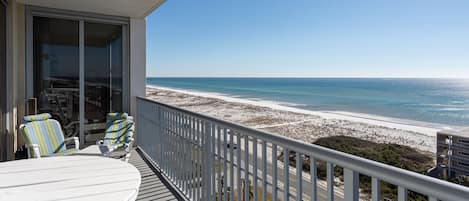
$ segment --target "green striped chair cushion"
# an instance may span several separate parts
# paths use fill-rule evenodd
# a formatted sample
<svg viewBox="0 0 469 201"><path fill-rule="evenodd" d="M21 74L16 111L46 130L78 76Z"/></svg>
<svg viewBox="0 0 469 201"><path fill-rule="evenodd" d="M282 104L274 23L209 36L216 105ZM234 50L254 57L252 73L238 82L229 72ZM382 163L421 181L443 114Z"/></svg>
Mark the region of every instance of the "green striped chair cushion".
<svg viewBox="0 0 469 201"><path fill-rule="evenodd" d="M64 136L59 122L51 118L51 114L44 113L44 114L25 116L23 126L20 131L27 145L37 144L39 146L40 156L47 156L59 153L66 151L66 147L64 143ZM33 152L31 152L32 156L30 157L36 157Z"/></svg>
<svg viewBox="0 0 469 201"><path fill-rule="evenodd" d="M110 123L112 121L119 120L128 119L129 115L126 113L108 113L106 119L107 117L107 122Z"/></svg>
<svg viewBox="0 0 469 201"><path fill-rule="evenodd" d="M107 116L107 128L105 132L105 136L103 140L103 144L108 145L113 145L119 148L129 144L134 133L134 123L131 118L127 113L109 113Z"/></svg>
<svg viewBox="0 0 469 201"><path fill-rule="evenodd" d="M77 152L79 150L73 149L67 149L67 150L60 152L49 155L50 156L64 156L71 155Z"/></svg>

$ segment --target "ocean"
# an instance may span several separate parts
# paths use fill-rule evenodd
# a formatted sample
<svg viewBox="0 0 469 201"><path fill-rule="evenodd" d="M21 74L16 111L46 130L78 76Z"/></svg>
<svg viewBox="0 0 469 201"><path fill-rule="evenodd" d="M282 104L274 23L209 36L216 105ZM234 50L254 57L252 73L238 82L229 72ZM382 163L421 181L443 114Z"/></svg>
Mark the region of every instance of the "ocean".
<svg viewBox="0 0 469 201"><path fill-rule="evenodd" d="M419 122L425 122L450 128L469 127L469 80L459 79L439 79L381 78L147 78L147 85L159 86L179 89L222 94L234 97L256 100L263 100L276 102L280 104L304 109L329 112L340 111L368 114Z"/></svg>

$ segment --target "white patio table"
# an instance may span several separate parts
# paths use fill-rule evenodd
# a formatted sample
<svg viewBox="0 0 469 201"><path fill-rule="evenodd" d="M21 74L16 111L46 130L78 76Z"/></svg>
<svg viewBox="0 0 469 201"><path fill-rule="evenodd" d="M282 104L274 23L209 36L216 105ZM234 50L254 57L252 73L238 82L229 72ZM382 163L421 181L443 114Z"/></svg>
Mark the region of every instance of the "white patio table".
<svg viewBox="0 0 469 201"><path fill-rule="evenodd" d="M132 201L136 199L141 181L140 173L135 167L128 163L113 159L104 157L92 156L65 156L61 157L49 157L38 159L34 159L20 160L0 163L0 200L13 200L17 201L21 200L35 201L56 200L117 201Z"/></svg>

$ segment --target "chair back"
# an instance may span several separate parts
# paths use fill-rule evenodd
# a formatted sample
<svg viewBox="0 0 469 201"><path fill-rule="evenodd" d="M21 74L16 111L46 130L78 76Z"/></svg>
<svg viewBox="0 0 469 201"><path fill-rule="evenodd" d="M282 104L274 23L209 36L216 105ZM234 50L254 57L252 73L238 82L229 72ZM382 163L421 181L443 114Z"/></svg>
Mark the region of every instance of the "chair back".
<svg viewBox="0 0 469 201"><path fill-rule="evenodd" d="M103 144L108 145L117 145L118 148L125 146L129 146L134 133L134 123L131 116L126 113L109 113L107 116L107 128L105 132L105 136L103 140Z"/></svg>
<svg viewBox="0 0 469 201"><path fill-rule="evenodd" d="M67 150L64 141L64 136L60 124L57 120L51 119L51 115L47 113L42 114L25 116L23 119L25 123L20 126L20 131L27 145L37 144L39 147L39 151L41 156L47 156L56 153L61 152ZM32 152L32 157L38 157Z"/></svg>

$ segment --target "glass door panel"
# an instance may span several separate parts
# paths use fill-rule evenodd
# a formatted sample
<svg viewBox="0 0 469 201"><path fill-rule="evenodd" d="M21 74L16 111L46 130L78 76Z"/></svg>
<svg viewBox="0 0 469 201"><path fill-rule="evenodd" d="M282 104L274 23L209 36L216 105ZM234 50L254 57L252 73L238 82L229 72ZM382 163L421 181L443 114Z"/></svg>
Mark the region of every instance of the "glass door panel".
<svg viewBox="0 0 469 201"><path fill-rule="evenodd" d="M116 25L85 22L85 26L84 30L85 34L85 99L85 140L88 142L93 142L98 139L102 139L105 128L106 116L108 112L121 112L122 110L122 57L122 25Z"/></svg>
<svg viewBox="0 0 469 201"><path fill-rule="evenodd" d="M38 105L38 112L42 113L45 112L49 113L60 122L67 137L74 136L78 136L79 132L79 35L79 21L39 17L33 17L33 55L34 95L37 99Z"/></svg>

